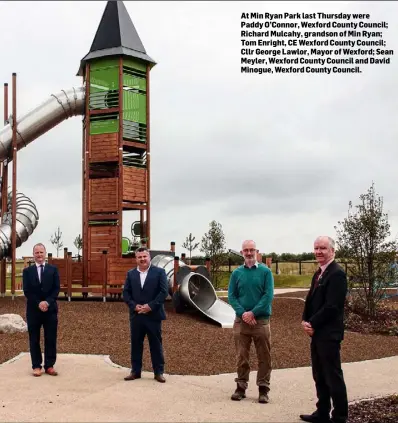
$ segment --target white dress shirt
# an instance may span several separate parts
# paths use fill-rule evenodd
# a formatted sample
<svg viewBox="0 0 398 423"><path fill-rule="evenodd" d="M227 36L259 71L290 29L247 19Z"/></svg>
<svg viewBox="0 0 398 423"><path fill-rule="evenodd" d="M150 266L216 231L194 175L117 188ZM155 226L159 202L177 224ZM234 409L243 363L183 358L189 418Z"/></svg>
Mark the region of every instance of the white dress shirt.
<svg viewBox="0 0 398 423"><path fill-rule="evenodd" d="M142 287L143 289L145 281L150 267L144 271L141 271L137 266L137 269L140 274L141 289Z"/></svg>
<svg viewBox="0 0 398 423"><path fill-rule="evenodd" d="M37 263L36 264L38 276L40 282L41 284L41 269L40 267L41 265ZM45 264L46 263L41 264L43 265L43 271L44 273Z"/></svg>

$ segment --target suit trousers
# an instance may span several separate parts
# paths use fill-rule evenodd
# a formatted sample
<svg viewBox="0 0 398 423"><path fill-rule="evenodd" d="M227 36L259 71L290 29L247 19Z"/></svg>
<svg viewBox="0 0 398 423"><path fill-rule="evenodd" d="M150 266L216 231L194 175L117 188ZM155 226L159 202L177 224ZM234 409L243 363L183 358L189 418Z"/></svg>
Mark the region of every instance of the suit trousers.
<svg viewBox="0 0 398 423"><path fill-rule="evenodd" d="M235 381L241 389L246 390L248 386L250 367L249 361L251 344L253 340L255 346L258 362L258 369L256 382L257 386L265 387L267 393L270 389L270 380L272 367L271 354L271 335L269 319L258 319L256 325L252 326L246 323L241 318L236 318L233 327L234 339L237 355L237 377Z"/></svg>
<svg viewBox="0 0 398 423"><path fill-rule="evenodd" d="M27 310L27 322L29 337L30 352L32 364L32 368L42 368L42 355L40 343L41 328L43 325L44 333L44 368L47 369L54 366L56 361L57 345L58 314L53 312L43 312L38 309Z"/></svg>
<svg viewBox="0 0 398 423"><path fill-rule="evenodd" d="M317 409L316 414L323 418L328 418L331 408L331 398L333 402L332 418L335 423L345 423L348 417L348 402L346 386L344 380L341 364L340 351L341 345L340 341L328 341L312 339L311 344L311 351L312 371L317 393L318 401L316 405Z"/></svg>
<svg viewBox="0 0 398 423"><path fill-rule="evenodd" d="M137 374L141 374L144 342L145 336L147 336L149 344L153 370L155 375L164 373L164 358L162 342L162 320L154 320L147 316L134 313L130 313L131 353L131 363L132 371Z"/></svg>

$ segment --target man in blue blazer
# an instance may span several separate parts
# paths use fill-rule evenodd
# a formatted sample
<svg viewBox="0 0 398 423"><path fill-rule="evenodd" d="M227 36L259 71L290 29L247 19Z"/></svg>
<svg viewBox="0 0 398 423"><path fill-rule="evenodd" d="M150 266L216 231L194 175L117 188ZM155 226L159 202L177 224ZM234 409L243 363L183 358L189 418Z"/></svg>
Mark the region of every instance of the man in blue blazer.
<svg viewBox="0 0 398 423"><path fill-rule="evenodd" d="M60 290L60 281L57 267L45 263L46 251L45 246L40 243L33 246L33 252L35 264L24 269L23 272L23 288L24 294L27 299L26 311L33 375L37 377L42 375L42 355L40 345L40 335L42 325L44 329L44 368L46 373L52 376L58 375L54 368L56 360L56 352L58 317L58 306L56 301Z"/></svg>
<svg viewBox="0 0 398 423"><path fill-rule="evenodd" d="M129 308L130 316L131 350L131 373L123 379L127 381L141 378L143 347L145 337L147 334L149 343L154 377L158 382L163 383L166 381L163 375L164 369L164 359L162 341L162 320L166 319L164 304L168 294L168 286L166 274L164 269L151 265L151 259L148 249L141 247L135 252L137 267L128 271L123 291L123 299Z"/></svg>

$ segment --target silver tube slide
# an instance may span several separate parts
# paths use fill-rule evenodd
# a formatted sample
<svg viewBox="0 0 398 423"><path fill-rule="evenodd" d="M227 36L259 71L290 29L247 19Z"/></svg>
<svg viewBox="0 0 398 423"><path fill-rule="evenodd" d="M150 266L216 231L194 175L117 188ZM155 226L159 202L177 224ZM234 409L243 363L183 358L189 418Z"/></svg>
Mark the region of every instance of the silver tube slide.
<svg viewBox="0 0 398 423"><path fill-rule="evenodd" d="M78 115L83 115L85 102L85 91L84 87L76 88L65 91L63 89L60 93L51 95L49 99L37 107L33 110L17 120L17 143L18 149L25 147L31 142L45 133L63 121L71 117ZM11 122L0 131L0 160L6 159L12 144L12 117Z"/></svg>
<svg viewBox="0 0 398 423"><path fill-rule="evenodd" d="M18 150L24 147L57 125L70 117L84 114L85 96L85 87L80 87L61 92L55 95L51 95L49 99L28 113L17 120L17 142ZM28 197L21 193L17 193L16 197L16 246L18 247L27 240L37 226L39 219L39 215L35 205ZM2 219L0 226L0 259L9 254L11 245L11 216L12 190L8 191L8 208L7 212L3 212ZM6 160L12 145L12 136L13 122L11 117L10 123L0 130L0 160Z"/></svg>
<svg viewBox="0 0 398 423"><path fill-rule="evenodd" d="M219 299L210 280L203 274L191 270L190 267L180 260L179 264L181 271L181 279L176 281L179 283L178 290L178 294L184 303L196 309L209 318L219 324L223 328L232 328L235 317L235 312L233 308L224 301ZM174 276L174 257L165 255L157 255L151 259L151 264L158 267L164 268L168 279L169 289L169 294L173 295L172 291Z"/></svg>
<svg viewBox="0 0 398 423"><path fill-rule="evenodd" d="M38 223L39 215L35 205L28 197L21 193L17 192L16 197L16 247L18 248L22 243L26 241L33 232ZM3 222L0 226L0 257L2 258L10 254L11 242L11 231L12 217L11 212L7 212L3 217ZM9 191L8 198L8 209L11 210L12 193Z"/></svg>

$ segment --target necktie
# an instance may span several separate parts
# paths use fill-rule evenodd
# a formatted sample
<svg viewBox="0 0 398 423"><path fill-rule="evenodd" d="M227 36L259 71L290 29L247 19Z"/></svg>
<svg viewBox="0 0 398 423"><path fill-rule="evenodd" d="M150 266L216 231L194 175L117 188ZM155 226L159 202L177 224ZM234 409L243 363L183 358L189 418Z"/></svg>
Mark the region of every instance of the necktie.
<svg viewBox="0 0 398 423"><path fill-rule="evenodd" d="M44 266L42 265L40 265L40 284L42 281L44 269Z"/></svg>
<svg viewBox="0 0 398 423"><path fill-rule="evenodd" d="M322 270L320 267L315 274L314 290L318 287L319 281L322 271Z"/></svg>

